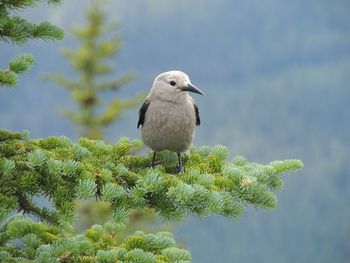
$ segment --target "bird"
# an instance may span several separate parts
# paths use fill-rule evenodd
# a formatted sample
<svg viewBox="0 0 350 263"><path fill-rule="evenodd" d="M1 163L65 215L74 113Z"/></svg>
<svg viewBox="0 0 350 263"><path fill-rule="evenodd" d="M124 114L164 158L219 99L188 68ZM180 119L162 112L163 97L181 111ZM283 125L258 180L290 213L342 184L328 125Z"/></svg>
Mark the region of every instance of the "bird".
<svg viewBox="0 0 350 263"><path fill-rule="evenodd" d="M199 88L192 84L187 74L181 71L175 70L160 73L155 79L152 87L144 102L138 111L139 115L137 126L138 130L141 125L141 136L144 144L153 150L153 156L151 166L155 167L156 154L161 151L165 150L169 150L177 154L178 162L175 171L176 174L185 171L181 158L181 154L189 148L194 138L195 131L195 127L201 124L198 107L195 101L188 93L189 92L205 95Z"/></svg>

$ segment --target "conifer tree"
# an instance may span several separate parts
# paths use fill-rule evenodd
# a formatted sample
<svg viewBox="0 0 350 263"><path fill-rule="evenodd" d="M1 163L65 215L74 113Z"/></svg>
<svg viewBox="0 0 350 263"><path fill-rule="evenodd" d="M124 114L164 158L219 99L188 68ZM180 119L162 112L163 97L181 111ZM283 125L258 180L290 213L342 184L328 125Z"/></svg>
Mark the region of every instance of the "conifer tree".
<svg viewBox="0 0 350 263"><path fill-rule="evenodd" d="M48 22L44 22L40 24L33 23L17 15L16 11L20 10L27 7L32 7L43 1L35 0L21 0L17 1L3 0L0 3L0 40L10 44L21 45L32 39L58 40L63 38L63 31L56 26ZM15 86L18 82L18 75L27 72L34 63L34 57L30 54L22 54L12 59L5 70L0 69L0 87L5 86L10 87ZM50 4L57 4L61 2L60 0L46 0Z"/></svg>
<svg viewBox="0 0 350 263"><path fill-rule="evenodd" d="M95 0L91 4L86 14L87 24L84 26L72 28L73 36L82 43L77 49L64 49L63 54L69 61L71 66L78 76L73 80L68 79L65 75L61 74L46 77L69 91L72 98L78 105L77 111L65 110L61 112L70 119L75 124L80 127L80 135L92 139L102 139L106 128L121 117L122 112L126 109L136 106L140 101L140 97L136 97L129 99L122 99L113 97L109 104L105 106L101 99L102 94L111 91L117 91L134 78L133 74L129 73L123 75L115 79L114 77L108 78L109 75L115 76L116 75L110 63L111 58L115 57L119 52L121 45L121 40L114 34L118 26L114 24L108 24L107 15L102 9L103 1Z"/></svg>
<svg viewBox="0 0 350 263"><path fill-rule="evenodd" d="M138 231L124 239L119 234L127 222L130 208L152 208L166 220L181 220L190 215L198 216L219 215L234 218L241 216L247 205L265 209L272 209L278 204L274 192L282 187L281 174L301 168L303 164L298 160L275 161L265 165L252 163L241 157L235 157L232 162L227 160L228 152L224 146L192 148L184 158L185 172L176 176L170 173L176 165L176 156L166 151L160 154L163 164L154 169L150 165L151 155L143 156L133 154L142 147L141 141L122 138L115 146L102 142L82 138L75 144L65 137L53 137L30 140L26 134L0 130L0 234L0 260L7 262L159 262L192 262L189 251L177 248L171 233L163 232L148 234ZM96 197L110 204L113 213L110 221L102 225L94 225L81 234L75 234L71 224L75 220L74 201L87 199ZM52 202L53 208L38 207L32 199L39 195L47 196ZM24 215L10 216L13 211L23 212ZM39 221L34 221L26 215L35 216Z"/></svg>

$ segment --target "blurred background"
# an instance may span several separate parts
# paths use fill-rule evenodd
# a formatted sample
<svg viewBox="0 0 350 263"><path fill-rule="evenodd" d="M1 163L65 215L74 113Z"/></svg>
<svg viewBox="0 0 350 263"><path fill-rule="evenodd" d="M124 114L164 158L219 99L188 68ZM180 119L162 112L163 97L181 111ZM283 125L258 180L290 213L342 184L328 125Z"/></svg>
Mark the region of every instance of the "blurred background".
<svg viewBox="0 0 350 263"><path fill-rule="evenodd" d="M199 146L221 144L229 148L231 156L243 155L256 162L267 162L277 159L300 158L305 164L303 171L284 177L285 187L278 193L279 207L271 212L249 209L241 219L234 221L217 216L204 219L190 218L175 227L176 237L191 251L194 263L225 262L350 262L350 28L350 2L346 0L293 0L220 0L216 1L188 0L170 1L156 0L104 1L109 20L119 22L119 35L122 45L119 55L113 58L111 64L117 73L133 72L136 77L117 93L106 93L103 98L107 100L112 96L129 98L142 91L148 92L157 73L177 68L188 73L192 82L206 92L206 97L195 96L201 114L202 124L197 130L195 144ZM19 53L28 52L35 54L37 64L30 72L21 78L19 87L1 90L0 103L0 128L16 131L29 130L32 138L64 135L74 140L78 138L76 126L66 118L57 113L58 108L72 108L76 107L67 90L42 78L43 73L61 73L73 80L76 75L60 52L61 47L76 48L80 43L70 35L70 27L85 24L85 11L91 2L80 0L66 0L61 6L54 8L45 6L25 11L23 15L35 22L50 21L64 28L66 36L63 42L31 42L21 47L3 45L0 50L0 67L5 67L10 59ZM122 118L106 130L105 139L116 143L121 136L140 138L137 127L137 107L126 111Z"/></svg>

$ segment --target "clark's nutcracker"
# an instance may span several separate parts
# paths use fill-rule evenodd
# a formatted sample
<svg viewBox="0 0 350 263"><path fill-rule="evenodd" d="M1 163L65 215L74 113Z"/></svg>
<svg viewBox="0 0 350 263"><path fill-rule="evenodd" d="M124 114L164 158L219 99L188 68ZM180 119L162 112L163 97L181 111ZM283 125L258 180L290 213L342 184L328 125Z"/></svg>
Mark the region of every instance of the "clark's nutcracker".
<svg viewBox="0 0 350 263"><path fill-rule="evenodd" d="M155 78L152 88L149 93L139 111L139 118L137 128L141 127L141 135L144 143L154 151L152 162L152 167L155 166L156 153L166 149L177 153L178 159L178 164L176 168L176 174L185 170L181 161L181 154L188 149L192 142L194 137L195 126L200 124L200 120L198 108L193 98L187 92L192 92L205 95L200 89L191 84L188 75L180 71L171 71L162 73Z"/></svg>

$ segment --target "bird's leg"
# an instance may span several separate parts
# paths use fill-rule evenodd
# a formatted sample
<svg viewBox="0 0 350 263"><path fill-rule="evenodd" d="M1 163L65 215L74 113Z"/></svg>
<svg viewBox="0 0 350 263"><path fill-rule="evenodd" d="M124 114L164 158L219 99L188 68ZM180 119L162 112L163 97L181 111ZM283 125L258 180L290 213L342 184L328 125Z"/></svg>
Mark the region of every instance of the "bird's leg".
<svg viewBox="0 0 350 263"><path fill-rule="evenodd" d="M154 150L153 154L152 163L151 164L152 168L154 168L156 164L155 165L156 153Z"/></svg>
<svg viewBox="0 0 350 263"><path fill-rule="evenodd" d="M181 172L185 172L183 171L185 170L183 164L182 166L181 155L180 153L177 153L178 160L178 164L176 168L175 173L177 174Z"/></svg>
<svg viewBox="0 0 350 263"><path fill-rule="evenodd" d="M156 165L159 165L165 163L163 162L165 161L161 160L156 161L156 157L157 151L156 153L154 150L152 159L151 163L151 167L154 168L155 168Z"/></svg>

